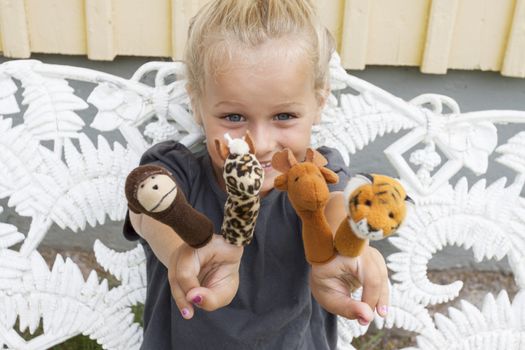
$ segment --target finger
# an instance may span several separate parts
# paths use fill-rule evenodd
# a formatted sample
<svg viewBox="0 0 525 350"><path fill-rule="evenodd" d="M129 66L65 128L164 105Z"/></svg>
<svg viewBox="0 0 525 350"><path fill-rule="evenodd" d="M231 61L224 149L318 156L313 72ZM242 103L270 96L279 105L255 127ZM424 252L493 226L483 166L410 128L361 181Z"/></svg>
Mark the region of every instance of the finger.
<svg viewBox="0 0 525 350"><path fill-rule="evenodd" d="M386 317L388 312L389 298L389 291L390 293L388 279L384 282L383 286L381 294L380 294L377 306L376 306L378 314L382 317Z"/></svg>
<svg viewBox="0 0 525 350"><path fill-rule="evenodd" d="M388 276L388 272L386 264L383 256L377 251L377 254L380 255L380 260L378 260L380 263L381 274L383 282L381 291L376 308L378 313L381 317L386 317L388 312L388 307L390 300L390 288Z"/></svg>
<svg viewBox="0 0 525 350"><path fill-rule="evenodd" d="M368 304L373 311L378 304L381 295L383 291L383 286L387 279L387 275L385 266L383 257L378 253L372 250L366 259L367 269L366 274L361 270L363 288L362 301Z"/></svg>
<svg viewBox="0 0 525 350"><path fill-rule="evenodd" d="M318 293L314 293L314 297L322 306L325 310L333 314L339 315L349 319L357 319L360 324L365 325L372 321L374 315L372 309L366 303L353 299L349 296L338 292L331 293L327 292L322 292Z"/></svg>
<svg viewBox="0 0 525 350"><path fill-rule="evenodd" d="M191 249L187 249L180 252L176 266L176 272L174 277L180 287L185 298L186 294L192 289L195 288L200 287L200 283L198 277L200 270L200 263L197 254L197 250Z"/></svg>
<svg viewBox="0 0 525 350"><path fill-rule="evenodd" d="M181 314L184 319L191 319L194 314L194 309L192 304L186 300L186 296L177 281L175 279L170 281L170 286L172 295L179 310Z"/></svg>
<svg viewBox="0 0 525 350"><path fill-rule="evenodd" d="M194 288L186 294L186 300L193 303L199 307L207 311L213 311L230 304L237 292L239 284L238 278L229 278L210 288L200 287Z"/></svg>

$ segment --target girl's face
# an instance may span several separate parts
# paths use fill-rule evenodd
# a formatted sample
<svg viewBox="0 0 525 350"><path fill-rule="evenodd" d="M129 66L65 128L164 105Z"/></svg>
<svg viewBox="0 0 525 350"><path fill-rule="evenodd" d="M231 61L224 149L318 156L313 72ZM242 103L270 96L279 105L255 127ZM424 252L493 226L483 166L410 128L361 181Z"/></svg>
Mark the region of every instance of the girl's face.
<svg viewBox="0 0 525 350"><path fill-rule="evenodd" d="M288 41L271 40L253 49L236 50L227 64L222 66L219 72L206 73L202 96L195 107L197 121L203 125L208 149L217 179L223 188L222 171L223 161L215 149L214 139L224 140L224 134L228 133L233 137L242 137L249 129L255 144L257 158L265 170L265 177L260 195L266 195L273 187L274 179L280 174L271 167L272 155L288 147L300 162L305 158L306 149L310 144L312 125L319 121L323 104L314 88L312 64L305 58L303 52Z"/></svg>

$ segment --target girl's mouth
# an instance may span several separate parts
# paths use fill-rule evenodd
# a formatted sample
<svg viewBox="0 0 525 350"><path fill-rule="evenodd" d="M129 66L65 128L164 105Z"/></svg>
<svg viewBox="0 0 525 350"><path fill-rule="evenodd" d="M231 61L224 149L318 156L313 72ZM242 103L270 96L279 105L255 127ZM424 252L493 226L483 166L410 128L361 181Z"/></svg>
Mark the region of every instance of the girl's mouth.
<svg viewBox="0 0 525 350"><path fill-rule="evenodd" d="M269 162L260 162L261 165L264 171L267 172L271 170L272 169L271 162L272 161L267 161Z"/></svg>

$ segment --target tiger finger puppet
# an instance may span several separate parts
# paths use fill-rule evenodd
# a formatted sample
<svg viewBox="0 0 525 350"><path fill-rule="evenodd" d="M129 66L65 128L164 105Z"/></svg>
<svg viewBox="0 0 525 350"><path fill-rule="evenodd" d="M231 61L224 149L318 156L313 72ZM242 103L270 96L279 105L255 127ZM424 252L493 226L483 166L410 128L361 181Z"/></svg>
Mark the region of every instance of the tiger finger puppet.
<svg viewBox="0 0 525 350"><path fill-rule="evenodd" d="M335 255L332 232L324 213L330 195L327 183L338 183L338 175L325 166L328 162L320 153L308 147L305 162L298 162L289 148L275 154L272 159L272 167L283 174L279 175L274 181L274 187L282 191L286 191L292 205L302 222L302 235L306 258L310 264L319 264L329 262Z"/></svg>
<svg viewBox="0 0 525 350"><path fill-rule="evenodd" d="M225 205L223 222L221 228L221 233L226 240L230 243L239 246L244 246L248 244L252 241L260 206L260 200L259 193L264 180L264 170L255 155L255 147L249 131L243 138L237 138L233 139L229 134L224 134L227 144L221 140L215 139L216 148L219 154L224 161L223 176L225 183L228 196Z"/></svg>
<svg viewBox="0 0 525 350"><path fill-rule="evenodd" d="M361 174L350 180L344 192L345 209L348 216L340 224L335 234L334 243L335 248L338 253L345 256L354 257L361 255L369 240L380 240L396 232L405 219L407 210L406 203L412 201L407 195L401 184L396 180L388 176L373 174Z"/></svg>
<svg viewBox="0 0 525 350"><path fill-rule="evenodd" d="M213 233L213 224L207 217L195 209L188 203L184 194L179 188L177 182L170 172L161 166L153 165L143 165L136 168L128 175L125 185L125 192L128 202L128 207L132 212L145 214L171 227L181 238L185 242L192 247L197 248L204 246L211 240Z"/></svg>

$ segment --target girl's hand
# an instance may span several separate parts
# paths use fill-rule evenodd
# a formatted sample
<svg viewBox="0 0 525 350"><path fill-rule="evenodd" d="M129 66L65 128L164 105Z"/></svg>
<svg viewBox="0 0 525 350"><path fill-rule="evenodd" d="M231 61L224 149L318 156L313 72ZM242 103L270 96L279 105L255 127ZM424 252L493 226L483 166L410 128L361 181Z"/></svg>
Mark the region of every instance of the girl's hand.
<svg viewBox="0 0 525 350"><path fill-rule="evenodd" d="M385 317L388 310L389 297L387 268L383 256L374 248L368 246L360 256L353 258L338 255L328 263L313 265L311 270L310 285L313 296L324 309L331 313L351 319L357 319L362 326L368 324L374 317L373 310L377 309L380 316ZM362 301L355 300L350 297L350 293L361 285L363 286Z"/></svg>
<svg viewBox="0 0 525 350"><path fill-rule="evenodd" d="M206 246L196 249L191 247L184 243L170 255L168 271L169 282L171 287L172 295L184 319L192 319L195 305L207 311L213 311L229 304L236 294L239 284L239 267L244 247L235 246L226 242L222 236L214 234L212 239Z"/></svg>

